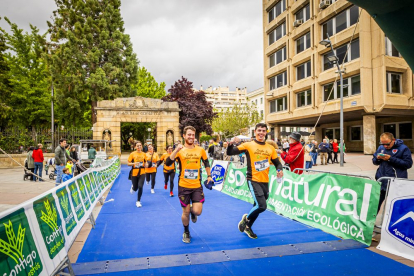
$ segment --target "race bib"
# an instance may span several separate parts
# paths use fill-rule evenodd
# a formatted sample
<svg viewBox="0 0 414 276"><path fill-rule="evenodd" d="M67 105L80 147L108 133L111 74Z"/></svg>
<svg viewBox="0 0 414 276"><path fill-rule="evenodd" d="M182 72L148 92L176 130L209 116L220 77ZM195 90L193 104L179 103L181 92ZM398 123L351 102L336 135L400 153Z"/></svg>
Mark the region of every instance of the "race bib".
<svg viewBox="0 0 414 276"><path fill-rule="evenodd" d="M269 169L269 163L268 159L266 159L261 161L257 161L253 164L255 164L255 167L256 171L263 171L267 169L268 167Z"/></svg>
<svg viewBox="0 0 414 276"><path fill-rule="evenodd" d="M153 168L156 168L157 167L157 163L155 162L153 162L152 165Z"/></svg>
<svg viewBox="0 0 414 276"><path fill-rule="evenodd" d="M135 164L135 168L138 168L143 167L143 162L139 162Z"/></svg>
<svg viewBox="0 0 414 276"><path fill-rule="evenodd" d="M196 170L185 169L184 174L184 178L187 179L194 179L192 180L198 179L198 172L200 171Z"/></svg>

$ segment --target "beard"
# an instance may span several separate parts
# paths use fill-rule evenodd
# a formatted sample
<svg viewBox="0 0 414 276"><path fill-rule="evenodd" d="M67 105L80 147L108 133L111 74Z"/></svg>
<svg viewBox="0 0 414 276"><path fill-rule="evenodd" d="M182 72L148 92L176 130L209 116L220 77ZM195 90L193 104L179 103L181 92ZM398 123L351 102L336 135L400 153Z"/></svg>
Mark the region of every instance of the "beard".
<svg viewBox="0 0 414 276"><path fill-rule="evenodd" d="M191 139L185 139L185 143L189 145L193 145L194 143L194 139L189 140Z"/></svg>

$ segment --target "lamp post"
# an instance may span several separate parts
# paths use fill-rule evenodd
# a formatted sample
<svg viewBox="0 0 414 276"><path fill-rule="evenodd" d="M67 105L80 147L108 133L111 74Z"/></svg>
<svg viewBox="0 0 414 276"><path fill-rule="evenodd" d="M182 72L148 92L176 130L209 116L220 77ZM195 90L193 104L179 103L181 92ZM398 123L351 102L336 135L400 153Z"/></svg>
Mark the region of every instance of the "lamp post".
<svg viewBox="0 0 414 276"><path fill-rule="evenodd" d="M151 128L149 128L147 129L148 133L148 139L150 139L150 136Z"/></svg>
<svg viewBox="0 0 414 276"><path fill-rule="evenodd" d="M342 72L339 65L339 60L337 56L335 54L332 44L330 40L329 34L327 34L327 39L320 41L320 44L326 47L330 47L332 52L333 56L328 57L329 62L333 64L336 64L338 72L340 76L340 141L339 145L340 151L340 166L343 167L344 165L344 154L343 145L344 137L343 139L344 133L344 128L343 107L343 77Z"/></svg>

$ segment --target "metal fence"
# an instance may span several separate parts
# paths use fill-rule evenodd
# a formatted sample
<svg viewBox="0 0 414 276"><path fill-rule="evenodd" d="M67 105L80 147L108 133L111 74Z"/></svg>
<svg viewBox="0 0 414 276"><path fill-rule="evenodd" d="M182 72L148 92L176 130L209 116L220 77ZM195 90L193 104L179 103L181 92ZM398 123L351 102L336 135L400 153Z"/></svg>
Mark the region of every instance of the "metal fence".
<svg viewBox="0 0 414 276"><path fill-rule="evenodd" d="M89 128L58 129L55 130L53 137L54 141L52 141L52 133L50 129L36 129L11 128L0 130L0 147L7 152L11 154L16 154L26 152L29 146L35 146L40 143L43 144L43 152L53 152L55 147L59 144L59 140L63 138L67 139L67 144L71 145L74 144L78 144L80 139L93 139L93 131Z"/></svg>

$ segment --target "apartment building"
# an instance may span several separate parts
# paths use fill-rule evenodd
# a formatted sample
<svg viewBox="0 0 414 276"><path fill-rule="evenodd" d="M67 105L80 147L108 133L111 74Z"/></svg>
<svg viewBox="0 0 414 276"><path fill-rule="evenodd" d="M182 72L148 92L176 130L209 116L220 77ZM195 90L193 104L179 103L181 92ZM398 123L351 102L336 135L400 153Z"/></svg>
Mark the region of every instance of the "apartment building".
<svg viewBox="0 0 414 276"><path fill-rule="evenodd" d="M230 91L229 87L209 87L205 89L201 86L200 90L204 91L206 95L207 101L212 103L214 108L220 111L224 109L230 108L237 103L246 104L247 102L246 98L247 92L247 88L238 88L234 91Z"/></svg>
<svg viewBox="0 0 414 276"><path fill-rule="evenodd" d="M264 77L265 109L266 123L272 127L277 138L282 127L308 127L312 129L322 111L324 112L315 128L315 139L319 141L326 135L331 138L339 139L340 84L336 66L330 63L328 57L332 55L331 50L318 43L329 35L336 55L344 65L344 139L348 151L360 151L370 155L375 151L379 142L379 135L385 131L391 132L414 151L413 135L414 111L413 73L408 65L369 14L346 0L297 0L263 0Z"/></svg>
<svg viewBox="0 0 414 276"><path fill-rule="evenodd" d="M258 112L263 119L261 122L265 122L264 118L264 114L265 100L264 87L257 89L247 93L247 103L251 105L255 105ZM254 132L255 126L251 126L249 130L249 135L254 138Z"/></svg>

